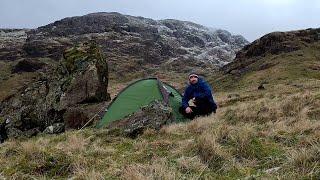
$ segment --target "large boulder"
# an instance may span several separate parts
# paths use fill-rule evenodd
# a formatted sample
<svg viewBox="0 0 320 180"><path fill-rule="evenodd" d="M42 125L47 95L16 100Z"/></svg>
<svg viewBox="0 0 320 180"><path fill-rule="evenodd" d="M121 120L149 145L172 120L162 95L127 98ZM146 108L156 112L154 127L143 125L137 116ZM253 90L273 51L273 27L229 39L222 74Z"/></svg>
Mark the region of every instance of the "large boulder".
<svg viewBox="0 0 320 180"><path fill-rule="evenodd" d="M36 81L27 85L27 88L23 89L18 93L0 103L0 116L11 121L6 126L8 136L12 138L22 136L30 137L45 130L49 132L60 132L65 129L78 128L82 127L87 121L106 105L106 101L110 100L110 96L107 91L108 83L108 66L107 62L99 48L94 42L82 44L65 51L62 59L59 64L53 67L42 69L38 72L38 76ZM23 61L23 63L20 63L18 72L22 69L24 71L29 70L28 66L32 63ZM63 124L65 128L58 128L60 131L48 131L48 128L58 124L57 123Z"/></svg>
<svg viewBox="0 0 320 180"><path fill-rule="evenodd" d="M64 57L65 61L63 62L69 75L68 79L66 79L67 86L65 91L61 98L61 105L65 107L76 104L95 102L99 102L103 101L110 100L110 96L107 91L108 81L108 67L107 63L104 58L100 57L101 53L96 47L96 46L91 44L89 47L74 48L65 52Z"/></svg>

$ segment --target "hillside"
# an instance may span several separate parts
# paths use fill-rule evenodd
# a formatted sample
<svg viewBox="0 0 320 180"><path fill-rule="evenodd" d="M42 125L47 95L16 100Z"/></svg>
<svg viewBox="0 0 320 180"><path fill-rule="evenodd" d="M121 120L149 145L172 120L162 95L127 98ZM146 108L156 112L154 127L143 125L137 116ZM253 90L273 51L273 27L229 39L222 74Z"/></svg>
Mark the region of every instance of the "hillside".
<svg viewBox="0 0 320 180"><path fill-rule="evenodd" d="M309 29L300 31L271 33L252 43L239 52L234 62L222 68L219 72L211 74L208 78L216 90L215 98L219 105L218 114L199 118L191 122L170 125L162 128L160 131L148 130L142 135L134 139L119 136L116 132L88 128L80 131L70 131L64 134L51 136L43 135L29 139L11 140L0 146L0 163L5 166L0 166L0 176L18 179L39 178L116 179L320 179L320 80L318 67L320 62L319 50L320 40L320 29ZM262 83L265 89L257 90Z"/></svg>
<svg viewBox="0 0 320 180"><path fill-rule="evenodd" d="M304 88L300 83L304 83L307 81L315 81L320 79L320 54L319 50L320 46L320 29L309 29L304 30L287 32L276 32L268 34L246 46L240 51L237 53L236 58L233 62L223 67L221 71L214 75L212 75L216 78L211 80L215 87L222 90L241 89L242 87L251 88L256 88L263 83L267 86L274 86L280 84L285 84L289 86Z"/></svg>
<svg viewBox="0 0 320 180"><path fill-rule="evenodd" d="M68 129L78 128L86 122L109 103L110 97L114 97L125 85L136 79L153 76L158 77L181 89L185 81L185 75L192 70L197 69L206 74L232 61L236 52L248 43L242 36L232 34L224 30L212 29L190 22L170 19L164 20L155 20L116 13L93 13L83 16L66 18L35 29L0 29L0 121L9 120L10 124L6 125L9 138L23 136L30 137L42 132L48 127L54 125L65 125Z"/></svg>
<svg viewBox="0 0 320 180"><path fill-rule="evenodd" d="M66 18L36 29L6 29L0 30L0 62L7 63L24 59L35 59L38 61L45 59L49 59L55 62L61 59L64 50L90 40L94 40L101 46L110 66L111 78L115 81L120 81L125 82L140 77L144 77L152 75L161 75L166 77L167 72L185 73L196 67L204 72L216 69L232 61L235 56L235 53L249 42L240 35L233 35L227 31L219 29L214 29L190 22L171 19L161 20L154 20L146 18L119 14L120 13L93 13L83 16Z"/></svg>

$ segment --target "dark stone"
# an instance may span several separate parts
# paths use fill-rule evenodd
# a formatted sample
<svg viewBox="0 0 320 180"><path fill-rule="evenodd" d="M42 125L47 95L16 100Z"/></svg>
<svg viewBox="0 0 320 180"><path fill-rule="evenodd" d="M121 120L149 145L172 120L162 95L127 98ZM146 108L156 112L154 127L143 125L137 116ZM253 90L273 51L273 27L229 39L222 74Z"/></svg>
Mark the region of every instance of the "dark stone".
<svg viewBox="0 0 320 180"><path fill-rule="evenodd" d="M264 84L260 84L258 87L258 90L265 90Z"/></svg>
<svg viewBox="0 0 320 180"><path fill-rule="evenodd" d="M239 98L241 96L238 94L230 94L227 96L229 99L234 98Z"/></svg>
<svg viewBox="0 0 320 180"><path fill-rule="evenodd" d="M40 37L36 37L34 38L30 38L26 40L28 41L24 44L23 49L27 55L27 57L36 58L40 57L42 58L46 57L51 58L55 60L60 60L62 56L64 50L69 46L71 46L71 44L69 43L63 44L57 41L50 39Z"/></svg>
<svg viewBox="0 0 320 180"><path fill-rule="evenodd" d="M64 83L67 87L64 96L61 97L61 106L66 107L76 104L81 104L101 102L110 100L110 95L107 91L108 83L108 65L101 52L95 44L91 44L80 48L73 48L69 50L64 53L64 60L63 62L68 72L70 77Z"/></svg>
<svg viewBox="0 0 320 180"><path fill-rule="evenodd" d="M63 118L67 129L79 129L84 126L87 121L88 123L89 118L85 112L84 113L82 109L72 108L71 108L67 110Z"/></svg>
<svg viewBox="0 0 320 180"><path fill-rule="evenodd" d="M24 135L23 131L22 131L19 129L14 127L11 127L7 128L7 134L9 139L13 139L17 138L25 136Z"/></svg>
<svg viewBox="0 0 320 180"><path fill-rule="evenodd" d="M299 88L303 88L305 87L301 84L293 84L292 86Z"/></svg>
<svg viewBox="0 0 320 180"><path fill-rule="evenodd" d="M35 136L39 133L42 132L37 128L32 128L34 129L30 129L24 132L25 136L29 138Z"/></svg>

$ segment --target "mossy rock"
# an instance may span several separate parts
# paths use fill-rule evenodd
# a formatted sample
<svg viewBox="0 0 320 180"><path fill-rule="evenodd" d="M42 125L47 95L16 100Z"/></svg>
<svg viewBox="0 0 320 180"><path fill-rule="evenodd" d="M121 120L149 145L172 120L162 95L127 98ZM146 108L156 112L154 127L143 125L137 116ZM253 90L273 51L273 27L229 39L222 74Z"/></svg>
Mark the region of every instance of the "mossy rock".
<svg viewBox="0 0 320 180"><path fill-rule="evenodd" d="M101 50L99 48L97 44L92 41L88 42L90 43L85 43L77 47L74 47L65 51L63 55L64 58L63 63L70 74L76 72L76 71L80 71L85 69L89 63L96 63L96 64L101 66L101 63L105 64L104 57Z"/></svg>

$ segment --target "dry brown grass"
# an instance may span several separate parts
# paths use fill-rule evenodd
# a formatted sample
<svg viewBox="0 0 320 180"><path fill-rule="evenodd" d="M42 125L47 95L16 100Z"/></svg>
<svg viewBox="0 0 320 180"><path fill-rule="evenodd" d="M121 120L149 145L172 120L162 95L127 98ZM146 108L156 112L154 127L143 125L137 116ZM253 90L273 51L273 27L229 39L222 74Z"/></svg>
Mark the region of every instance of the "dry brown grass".
<svg viewBox="0 0 320 180"><path fill-rule="evenodd" d="M320 107L320 96L315 84L310 83L305 91L293 90L292 92L282 89L275 88L264 92L252 90L240 92L240 96L227 97L231 94L235 94L238 92L226 92L217 94L216 99L224 104L215 115L199 118L187 123L173 124L162 128L159 132L149 129L136 139L130 139L113 135L104 130L88 129L76 132L69 132L56 136L44 136L26 140L11 140L0 146L0 164L6 164L0 168L0 175L13 179L34 178L38 179L59 178L90 179L208 179L239 179L243 178L274 179L318 179L319 175L319 162L320 122L315 111ZM312 116L309 112L315 112Z"/></svg>
<svg viewBox="0 0 320 180"><path fill-rule="evenodd" d="M72 154L82 152L87 150L90 139L88 138L83 137L81 134L70 134L72 135L68 136L65 142L58 143L56 147L59 150L63 151L64 153L68 153Z"/></svg>
<svg viewBox="0 0 320 180"><path fill-rule="evenodd" d="M6 80L2 81L0 84L0 102L9 97L15 94L25 87L25 85L33 81L37 76L37 74L35 73L31 73L27 72L29 73L15 74L14 73L11 77Z"/></svg>
<svg viewBox="0 0 320 180"><path fill-rule="evenodd" d="M307 174L310 177L319 178L320 172L320 144L318 141L315 145L314 143L310 148L302 148L294 150L291 150L288 154L288 169L290 168L295 171L303 174Z"/></svg>
<svg viewBox="0 0 320 180"><path fill-rule="evenodd" d="M92 170L84 169L85 168L81 169L77 169L77 170L72 178L73 179L77 179L82 180L80 179L87 180L87 179L94 180L101 180L105 179L102 173L101 173L94 169Z"/></svg>
<svg viewBox="0 0 320 180"><path fill-rule="evenodd" d="M190 157L185 157L183 156L178 159L177 160L178 167L181 172L184 173L200 172L208 168L208 166L202 162L200 158L198 156Z"/></svg>
<svg viewBox="0 0 320 180"><path fill-rule="evenodd" d="M162 179L167 180L176 179L178 176L175 169L171 168L170 167L168 163L167 159L158 159L153 161L152 162L152 163L147 165L135 164L124 167L122 177L124 179L140 180L141 179Z"/></svg>
<svg viewBox="0 0 320 180"><path fill-rule="evenodd" d="M224 166L224 163L229 160L231 156L228 150L224 149L220 143L218 141L218 137L214 134L208 132L201 135L198 140L197 143L196 147L199 155L203 161L204 162L208 164L210 168L217 171Z"/></svg>

